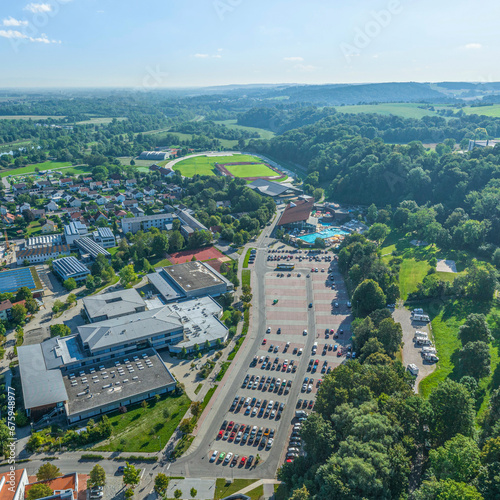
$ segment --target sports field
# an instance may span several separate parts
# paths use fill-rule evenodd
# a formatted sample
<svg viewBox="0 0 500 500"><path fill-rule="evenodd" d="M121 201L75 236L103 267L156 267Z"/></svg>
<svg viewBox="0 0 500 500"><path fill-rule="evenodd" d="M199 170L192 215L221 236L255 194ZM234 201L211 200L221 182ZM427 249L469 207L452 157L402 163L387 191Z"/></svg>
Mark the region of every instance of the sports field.
<svg viewBox="0 0 500 500"><path fill-rule="evenodd" d="M200 175L216 175L216 170L215 164L226 165L226 169L234 176L243 178L252 177L274 177L278 175L272 169L265 165L261 159L250 155L243 155L238 154L234 155L208 156L200 156L189 158L175 164L172 169L180 172L184 177L192 177L197 174ZM227 165L233 163L256 163L251 165Z"/></svg>

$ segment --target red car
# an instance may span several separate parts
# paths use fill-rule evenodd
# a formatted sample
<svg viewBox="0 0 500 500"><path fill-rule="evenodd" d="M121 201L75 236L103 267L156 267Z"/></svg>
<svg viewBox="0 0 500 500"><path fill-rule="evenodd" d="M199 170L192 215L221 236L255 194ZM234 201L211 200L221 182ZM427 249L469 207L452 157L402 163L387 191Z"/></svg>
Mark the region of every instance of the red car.
<svg viewBox="0 0 500 500"><path fill-rule="evenodd" d="M244 466L246 462L247 458L248 457L244 456L241 458L240 465L240 466Z"/></svg>
<svg viewBox="0 0 500 500"><path fill-rule="evenodd" d="M287 364L284 363L282 369L283 372L285 372L287 368Z"/></svg>
<svg viewBox="0 0 500 500"><path fill-rule="evenodd" d="M337 352L337 357L341 357L342 355L342 351L340 348Z"/></svg>
<svg viewBox="0 0 500 500"><path fill-rule="evenodd" d="M319 363L319 361L317 358L314 363L316 365L320 364Z"/></svg>
<svg viewBox="0 0 500 500"><path fill-rule="evenodd" d="M267 343L267 339L263 339L262 345L265 345Z"/></svg>
<svg viewBox="0 0 500 500"><path fill-rule="evenodd" d="M220 430L218 434L218 439L222 439L222 438L224 434L224 430Z"/></svg>
<svg viewBox="0 0 500 500"><path fill-rule="evenodd" d="M227 430L229 431L233 428L234 424L234 421L230 421L227 427Z"/></svg>
<svg viewBox="0 0 500 500"><path fill-rule="evenodd" d="M236 432L232 432L229 438L229 441L233 441L236 435Z"/></svg>

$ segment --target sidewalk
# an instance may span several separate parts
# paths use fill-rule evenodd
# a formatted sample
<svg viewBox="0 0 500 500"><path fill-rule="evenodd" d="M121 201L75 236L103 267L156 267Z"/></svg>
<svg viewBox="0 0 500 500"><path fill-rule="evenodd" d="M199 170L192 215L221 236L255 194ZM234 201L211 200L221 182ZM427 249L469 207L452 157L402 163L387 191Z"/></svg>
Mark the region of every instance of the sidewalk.
<svg viewBox="0 0 500 500"><path fill-rule="evenodd" d="M270 485L281 484L281 481L270 479L262 479L242 489L235 493L236 494L245 494L257 488L262 485Z"/></svg>

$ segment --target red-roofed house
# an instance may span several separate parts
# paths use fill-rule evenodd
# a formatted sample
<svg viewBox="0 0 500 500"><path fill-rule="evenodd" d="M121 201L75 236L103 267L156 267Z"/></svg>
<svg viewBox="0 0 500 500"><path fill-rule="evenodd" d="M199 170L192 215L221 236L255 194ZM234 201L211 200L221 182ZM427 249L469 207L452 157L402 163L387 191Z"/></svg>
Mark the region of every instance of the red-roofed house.
<svg viewBox="0 0 500 500"><path fill-rule="evenodd" d="M5 473L0 474L0 500L23 500L24 498L25 488L28 483L28 477L25 469L16 469Z"/></svg>
<svg viewBox="0 0 500 500"><path fill-rule="evenodd" d="M69 186L73 185L73 180L70 178L63 178L59 180L59 185L62 186Z"/></svg>
<svg viewBox="0 0 500 500"><path fill-rule="evenodd" d="M58 498L58 497L66 499L77 500L79 488L79 476L76 472L48 480L31 482L25 486L25 495L26 499L29 491L35 484L44 484L50 487L53 492L53 495L45 498Z"/></svg>

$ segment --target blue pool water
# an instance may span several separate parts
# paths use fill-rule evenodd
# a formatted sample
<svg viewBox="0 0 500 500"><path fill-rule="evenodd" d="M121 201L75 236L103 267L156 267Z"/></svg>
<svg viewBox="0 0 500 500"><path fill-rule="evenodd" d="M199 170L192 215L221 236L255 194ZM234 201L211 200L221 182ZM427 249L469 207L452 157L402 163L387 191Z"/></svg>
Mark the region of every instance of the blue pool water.
<svg viewBox="0 0 500 500"><path fill-rule="evenodd" d="M338 235L345 235L349 233L339 228L332 227L323 231L297 237L300 239L308 243L314 243L317 237L325 239Z"/></svg>

